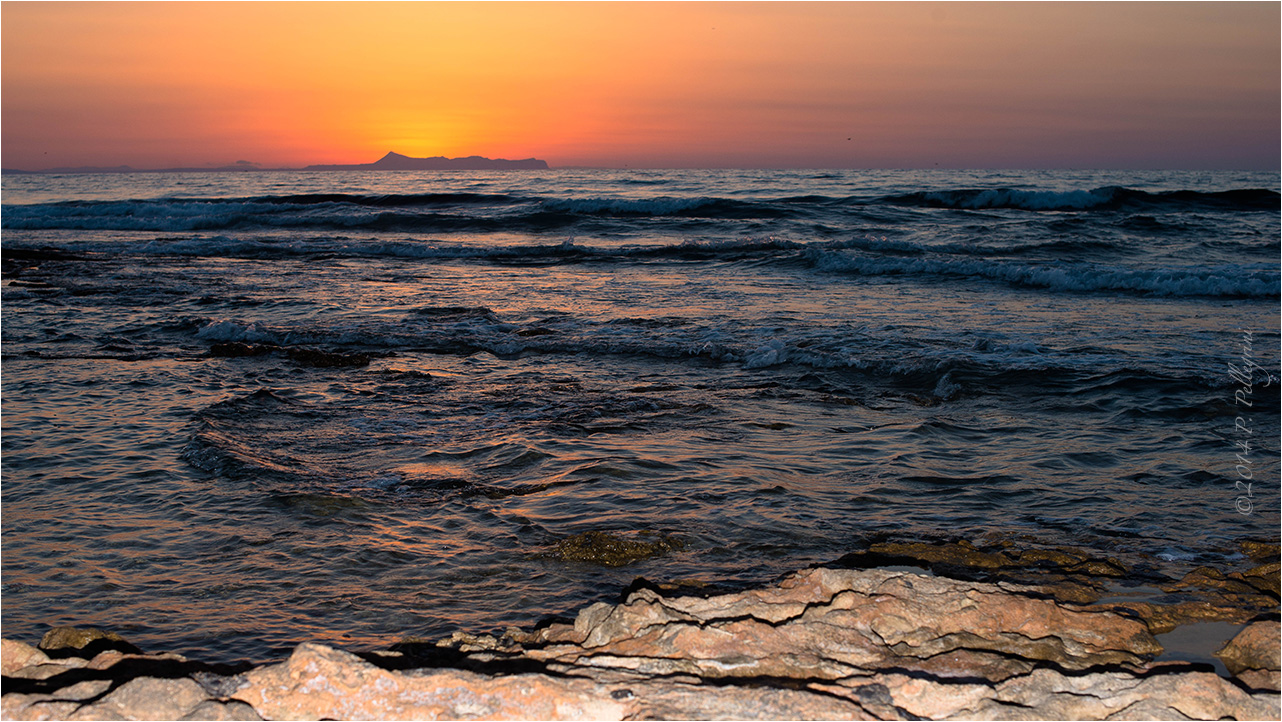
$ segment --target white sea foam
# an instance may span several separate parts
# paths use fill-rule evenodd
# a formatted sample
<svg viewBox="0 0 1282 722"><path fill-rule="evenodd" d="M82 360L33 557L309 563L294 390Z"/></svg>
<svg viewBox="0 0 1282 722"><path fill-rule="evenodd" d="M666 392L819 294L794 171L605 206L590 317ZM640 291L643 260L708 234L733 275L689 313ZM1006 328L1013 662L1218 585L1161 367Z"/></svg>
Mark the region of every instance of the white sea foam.
<svg viewBox="0 0 1282 722"><path fill-rule="evenodd" d="M245 324L229 320L216 320L209 323L197 331L196 336L202 340L220 342L234 342L267 343L279 344L286 341L287 334L283 335L265 328L256 323Z"/></svg>
<svg viewBox="0 0 1282 722"><path fill-rule="evenodd" d="M783 340L773 339L765 344L758 347L748 354L743 363L744 367L751 369L768 367L785 362L788 357L788 352Z"/></svg>
<svg viewBox="0 0 1282 722"><path fill-rule="evenodd" d="M961 386L953 382L950 371L941 376L932 393L937 397L944 400L952 400L962 390Z"/></svg>

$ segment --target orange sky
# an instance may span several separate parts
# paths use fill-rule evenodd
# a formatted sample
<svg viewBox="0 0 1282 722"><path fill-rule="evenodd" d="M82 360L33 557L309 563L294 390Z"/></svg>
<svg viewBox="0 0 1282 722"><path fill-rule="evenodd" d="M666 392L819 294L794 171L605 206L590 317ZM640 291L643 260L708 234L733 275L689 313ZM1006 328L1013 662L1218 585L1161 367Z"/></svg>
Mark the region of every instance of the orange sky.
<svg viewBox="0 0 1282 722"><path fill-rule="evenodd" d="M73 165L194 166L249 160L268 166L372 162L390 150L413 156L539 157L554 166L667 167L928 167L1279 168L1279 3L941 3L4 3L0 6L3 167L31 169Z"/></svg>

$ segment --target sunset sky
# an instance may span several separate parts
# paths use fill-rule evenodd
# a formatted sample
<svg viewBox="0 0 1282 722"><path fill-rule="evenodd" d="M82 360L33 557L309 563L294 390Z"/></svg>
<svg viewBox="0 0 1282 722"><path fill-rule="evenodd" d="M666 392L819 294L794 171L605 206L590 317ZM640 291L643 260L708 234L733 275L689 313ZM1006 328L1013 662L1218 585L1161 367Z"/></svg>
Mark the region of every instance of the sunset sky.
<svg viewBox="0 0 1282 722"><path fill-rule="evenodd" d="M538 157L555 166L658 167L871 167L1277 169L1279 165L1279 3L394 3L4 3L2 7L2 161L6 169L125 164L145 168L255 162L269 167L373 162L389 150L412 156Z"/></svg>

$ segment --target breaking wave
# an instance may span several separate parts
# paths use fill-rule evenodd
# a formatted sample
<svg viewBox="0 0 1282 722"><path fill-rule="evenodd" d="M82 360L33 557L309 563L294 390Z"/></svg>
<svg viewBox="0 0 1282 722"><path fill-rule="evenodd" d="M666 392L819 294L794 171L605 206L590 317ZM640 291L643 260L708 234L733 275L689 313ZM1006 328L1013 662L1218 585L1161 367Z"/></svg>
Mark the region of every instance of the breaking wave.
<svg viewBox="0 0 1282 722"><path fill-rule="evenodd" d="M825 222L881 208L961 209L1015 209L1031 211L1278 211L1280 194L1267 189L1241 189L1213 192L1185 190L1150 192L1120 187L1105 187L1088 190L1050 191L1011 189L925 190L889 196L846 196L812 195L749 199L667 196L644 198L608 197L559 198L498 193L439 193L374 195L329 193L214 199L171 198L119 201L76 201L5 206L0 226L11 229L133 230L162 232L267 228L439 232L472 231L544 231L567 227L582 221L653 219L762 220L804 219Z"/></svg>
<svg viewBox="0 0 1282 722"><path fill-rule="evenodd" d="M807 256L817 270L864 276L907 276L981 279L1062 292L1129 292L1160 296L1191 297L1202 296L1225 297L1274 297L1279 295L1279 272L1275 266L1256 264L1141 269L1109 267L1063 261L1044 264L1031 264L983 259L858 257L840 253L818 251Z"/></svg>
<svg viewBox="0 0 1282 722"><path fill-rule="evenodd" d="M886 202L899 205L960 209L991 209L1000 208L1038 211L1126 210L1157 207L1172 210L1191 210L1203 208L1226 210L1278 210L1281 196L1277 192L1265 189L1241 189L1213 192L1185 190L1149 192L1121 187L1103 187L1090 190L1052 191L1034 191L1004 188L998 189L970 189L917 192L885 197Z"/></svg>

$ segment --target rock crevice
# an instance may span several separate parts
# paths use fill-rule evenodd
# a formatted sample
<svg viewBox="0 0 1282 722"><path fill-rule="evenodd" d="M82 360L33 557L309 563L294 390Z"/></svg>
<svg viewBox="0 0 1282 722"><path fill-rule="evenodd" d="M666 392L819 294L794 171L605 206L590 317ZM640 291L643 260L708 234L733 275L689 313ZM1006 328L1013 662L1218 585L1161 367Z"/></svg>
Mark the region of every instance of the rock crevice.
<svg viewBox="0 0 1282 722"><path fill-rule="evenodd" d="M642 586L618 604L593 604L571 621L549 623L531 631L510 630L500 638L458 634L434 646L409 642L387 651L359 655L317 644L302 643L286 661L239 670L204 668L174 655L143 655L112 649L60 658L13 640L3 640L4 719L960 719L1278 719L1278 622L1267 618L1248 625L1219 654L1235 679L1225 679L1196 664L1158 661L1162 649L1145 620L1107 607L1068 603L1034 585L959 580L900 571L815 568L793 574L768 587L712 596L666 596ZM150 673L125 674L129 662L153 665Z"/></svg>

